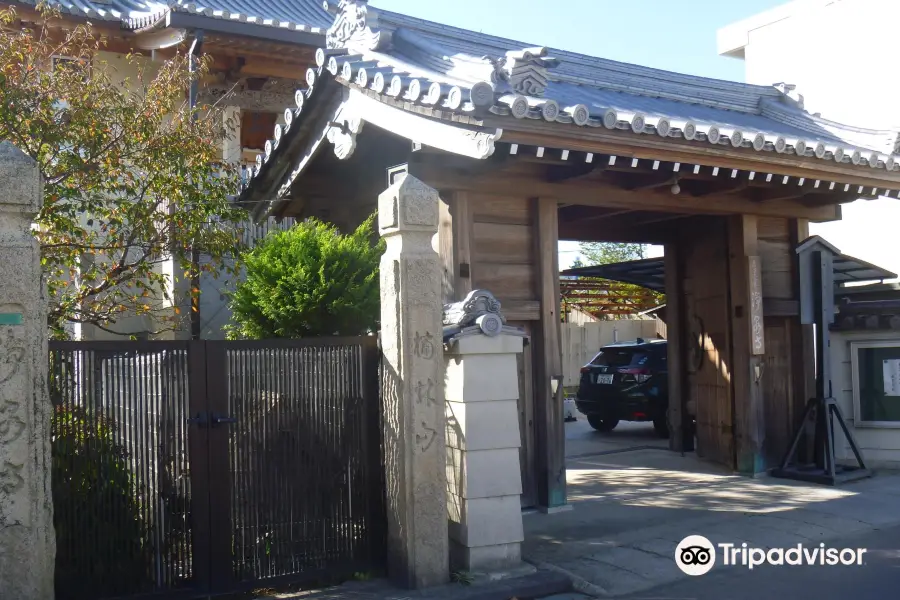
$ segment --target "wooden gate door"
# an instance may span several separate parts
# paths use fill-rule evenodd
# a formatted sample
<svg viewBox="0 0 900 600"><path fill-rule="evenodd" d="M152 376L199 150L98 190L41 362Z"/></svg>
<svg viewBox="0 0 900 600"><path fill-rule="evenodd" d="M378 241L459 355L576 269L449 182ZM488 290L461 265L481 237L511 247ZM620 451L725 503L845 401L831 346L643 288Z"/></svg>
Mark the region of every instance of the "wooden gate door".
<svg viewBox="0 0 900 600"><path fill-rule="evenodd" d="M375 336L351 338L321 338L235 342L207 342L207 393L209 397L210 514L212 545L210 564L213 592L228 592L331 575L344 575L381 567L386 551L386 520L381 451L381 427L378 376L380 360Z"/></svg>
<svg viewBox="0 0 900 600"><path fill-rule="evenodd" d="M727 227L723 218L698 219L680 241L685 255L684 271L685 277L684 328L687 338L687 361L689 401L696 419L697 452L698 456L729 467L735 468L735 453L733 435L733 401L731 385L731 356Z"/></svg>
<svg viewBox="0 0 900 600"><path fill-rule="evenodd" d="M378 382L381 355L375 337L244 342L54 342L50 343L49 386L54 407L53 486L57 542L56 595L60 600L145 599L185 600L332 575L344 576L381 567L386 553L386 516L381 444L381 407Z"/></svg>

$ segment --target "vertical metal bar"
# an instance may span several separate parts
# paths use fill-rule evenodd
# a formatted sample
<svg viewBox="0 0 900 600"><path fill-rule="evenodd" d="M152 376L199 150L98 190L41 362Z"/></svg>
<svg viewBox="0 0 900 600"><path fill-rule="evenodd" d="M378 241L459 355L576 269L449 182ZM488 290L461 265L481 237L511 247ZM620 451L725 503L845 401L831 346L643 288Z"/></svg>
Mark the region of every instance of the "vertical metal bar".
<svg viewBox="0 0 900 600"><path fill-rule="evenodd" d="M234 572L232 556L232 524L231 520L232 490L231 474L229 467L229 424L216 424L212 419L209 428L209 483L212 502L210 503L211 541L210 564L212 576L212 591L228 591L234 583ZM206 342L206 379L208 408L211 415L228 416L228 384L221 374L225 371L226 347L222 342Z"/></svg>
<svg viewBox="0 0 900 600"><path fill-rule="evenodd" d="M210 451L208 426L202 423L209 412L206 373L206 347L204 342L192 342L188 345L187 356L188 396L189 417L197 420L188 429L188 437L191 485L192 542L191 546L192 566L195 586L198 591L210 591L212 587L212 572L210 559L212 550L212 527L210 505L214 498L211 494L209 460Z"/></svg>
<svg viewBox="0 0 900 600"><path fill-rule="evenodd" d="M379 372L381 365L380 350L375 336L370 336L364 345L363 374L363 393L365 422L363 444L364 456L368 457L365 476L366 484L366 509L365 524L369 542L367 559L371 560L384 556L385 550L383 539L385 533L382 527L384 507L386 503L382 471L382 422L379 379Z"/></svg>

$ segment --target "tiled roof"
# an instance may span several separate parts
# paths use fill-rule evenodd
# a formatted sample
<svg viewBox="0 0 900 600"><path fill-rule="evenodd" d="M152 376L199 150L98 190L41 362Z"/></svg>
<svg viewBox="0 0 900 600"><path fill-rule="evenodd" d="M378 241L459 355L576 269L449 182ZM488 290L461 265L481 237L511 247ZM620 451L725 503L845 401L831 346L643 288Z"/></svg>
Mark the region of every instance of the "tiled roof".
<svg viewBox="0 0 900 600"><path fill-rule="evenodd" d="M541 47L443 25L373 8L363 0L343 0L333 11L338 14L334 34L328 37L328 50L319 51L320 66L345 84L354 84L374 90L386 96L460 114L492 114L630 131L637 133L797 155L892 170L900 168L894 154L898 136L896 131L856 128L811 115L790 95L790 87L760 86L681 74Z"/></svg>
<svg viewBox="0 0 900 600"><path fill-rule="evenodd" d="M474 94L486 93L485 83L492 85L491 113L631 131L637 133L801 155L879 168L900 169L894 155L898 132L857 128L811 115L783 89L711 79L653 69L554 49L533 47L530 55L516 63L547 79L535 93L516 88L514 76L503 79L490 62L530 45L369 8L376 15L371 30L393 33L391 44L377 52L349 43L350 56L332 56L331 68L340 67L337 77L357 83L360 69L381 71L383 80L399 79L389 95L463 113L477 110ZM377 86L369 76L368 87Z"/></svg>
<svg viewBox="0 0 900 600"><path fill-rule="evenodd" d="M133 0L55 0L60 9L73 15L104 20L121 20L124 26L131 29L148 25L161 17L170 10L221 19L316 33L323 33L331 24L332 18L324 9L321 0L208 0L200 2L191 2L183 0L155 1ZM22 4L37 5L40 0L18 0Z"/></svg>

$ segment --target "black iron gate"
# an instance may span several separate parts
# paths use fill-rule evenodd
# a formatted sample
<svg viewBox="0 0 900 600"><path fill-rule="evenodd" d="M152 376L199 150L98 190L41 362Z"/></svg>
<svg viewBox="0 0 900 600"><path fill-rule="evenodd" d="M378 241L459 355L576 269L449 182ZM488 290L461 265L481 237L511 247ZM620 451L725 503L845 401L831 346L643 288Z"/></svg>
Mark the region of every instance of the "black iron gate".
<svg viewBox="0 0 900 600"><path fill-rule="evenodd" d="M50 342L50 387L55 409L53 427L53 488L57 542L57 599L88 600L149 595L194 597L379 568L385 554L385 518L378 377L379 353L374 337L248 342Z"/></svg>

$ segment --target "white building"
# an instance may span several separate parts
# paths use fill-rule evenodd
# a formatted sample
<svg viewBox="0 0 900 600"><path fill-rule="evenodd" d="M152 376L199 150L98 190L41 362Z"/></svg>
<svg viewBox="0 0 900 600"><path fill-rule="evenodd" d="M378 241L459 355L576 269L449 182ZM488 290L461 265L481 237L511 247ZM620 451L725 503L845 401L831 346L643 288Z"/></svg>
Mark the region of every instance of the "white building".
<svg viewBox="0 0 900 600"><path fill-rule="evenodd" d="M747 83L767 85L782 83L794 86L794 94L801 96L807 110L837 122L851 122L885 132L885 150L896 148L900 117L900 80L890 67L900 18L900 3L896 0L796 0L718 30L718 53L745 61ZM900 202L878 199L843 206L843 220L811 226L811 233L822 236L845 253L900 274L900 238L896 232L900 219Z"/></svg>
<svg viewBox="0 0 900 600"><path fill-rule="evenodd" d="M835 121L851 121L867 127L884 130L884 150L897 149L900 120L900 78L891 66L897 26L900 21L900 0L796 0L718 30L718 54L744 60L747 82L757 84L787 83L809 111ZM869 465L900 467L900 323L900 309L881 308L855 313L846 308L839 317L831 343L833 393ZM900 202L883 198L843 206L843 221L811 225L811 233L821 235L843 252L900 274ZM900 285L885 285L860 295L886 300L900 297ZM838 430L838 459L852 459L849 447Z"/></svg>

